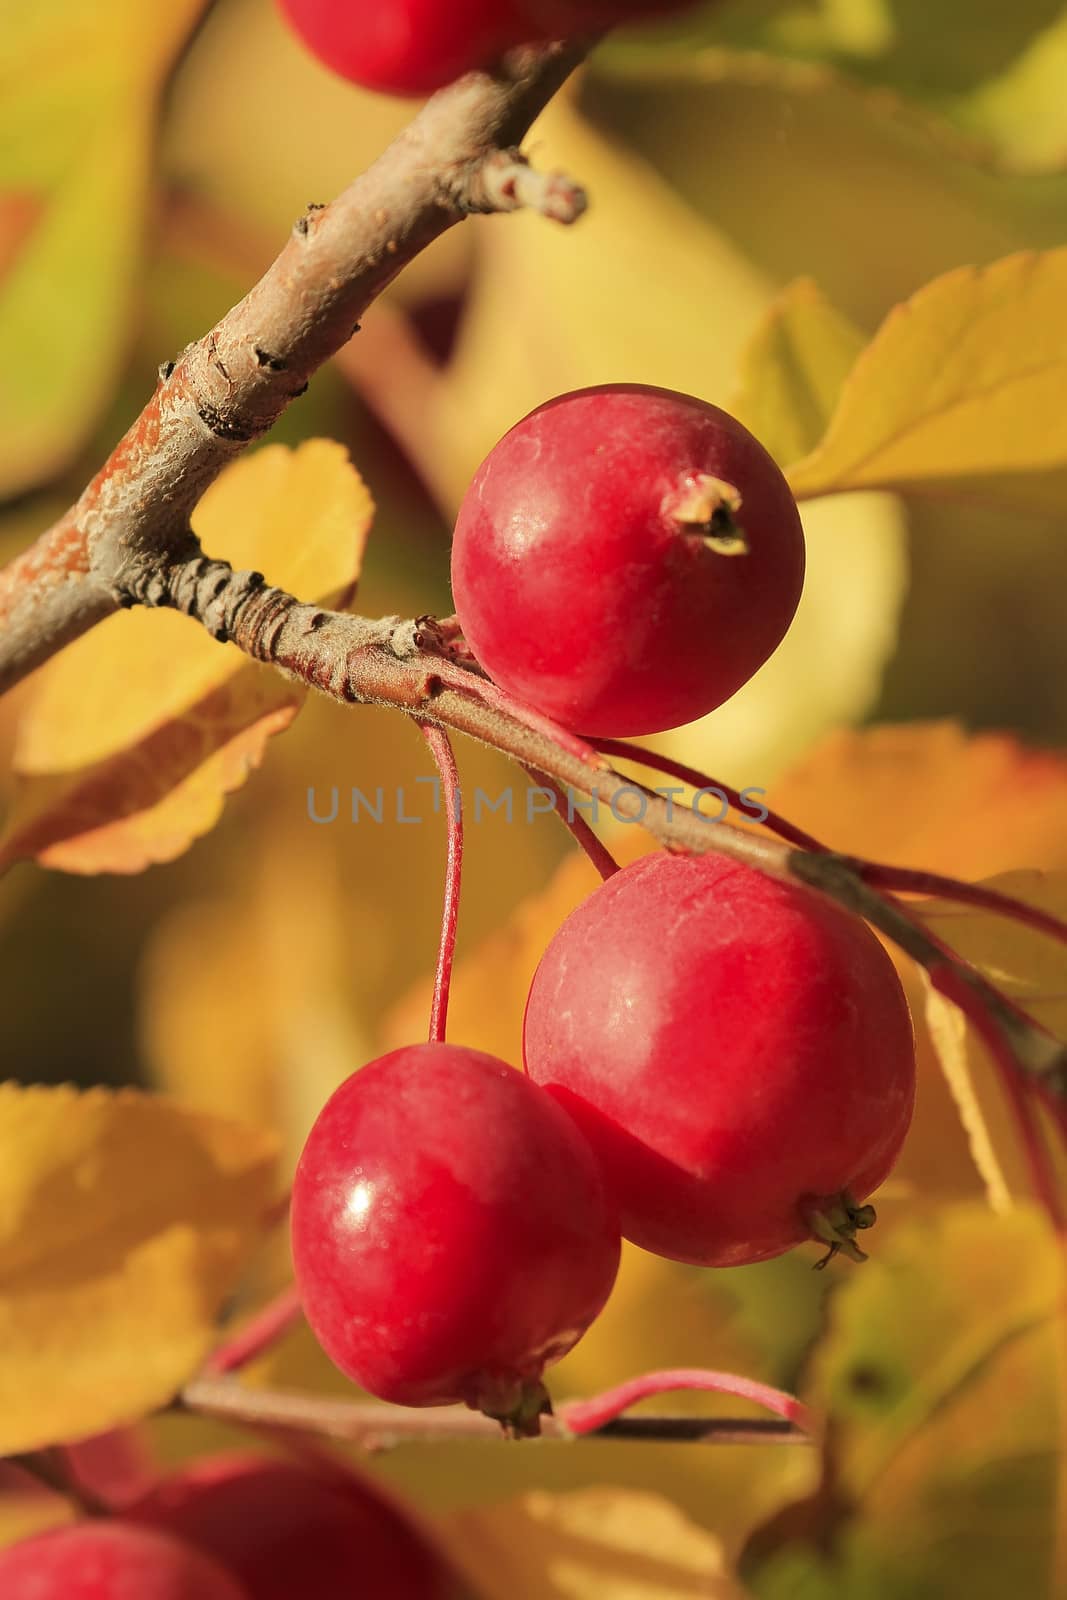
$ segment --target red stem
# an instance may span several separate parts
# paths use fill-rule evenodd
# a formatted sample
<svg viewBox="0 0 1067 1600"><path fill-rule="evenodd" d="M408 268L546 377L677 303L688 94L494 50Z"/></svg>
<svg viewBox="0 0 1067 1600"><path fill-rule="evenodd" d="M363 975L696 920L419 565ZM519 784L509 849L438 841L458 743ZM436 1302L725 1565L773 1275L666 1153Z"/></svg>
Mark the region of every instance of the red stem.
<svg viewBox="0 0 1067 1600"><path fill-rule="evenodd" d="M434 757L441 780L447 823L447 858L441 934L430 1017L429 1036L430 1043L443 1043L446 1035L447 1013L455 953L462 874L463 844L462 796L454 753L447 732L434 724L420 723L420 727Z"/></svg>
<svg viewBox="0 0 1067 1600"><path fill-rule="evenodd" d="M586 1434L602 1428L639 1401L673 1391L705 1391L732 1395L752 1401L772 1411L806 1433L815 1432L815 1421L809 1409L792 1395L757 1381L730 1373L700 1369L670 1369L640 1376L588 1400L568 1402L558 1409L560 1420L572 1434Z"/></svg>
<svg viewBox="0 0 1067 1600"><path fill-rule="evenodd" d="M1016 1118L1035 1192L1058 1233L1067 1232L1067 1225L1054 1172L1035 1117L1028 1084L1023 1078L1009 1041L997 1020L962 976L951 967L946 965L928 969L932 986L960 1010L975 1029L992 1056L998 1068L1001 1081ZM1060 1129L1065 1128L1062 1112L1057 1119Z"/></svg>
<svg viewBox="0 0 1067 1600"><path fill-rule="evenodd" d="M601 759L596 745L560 725L547 716L508 694L489 678L441 656L432 663L431 676L440 684L471 696L489 709L514 718L525 726L584 764L607 771L607 762Z"/></svg>
<svg viewBox="0 0 1067 1600"><path fill-rule="evenodd" d="M897 892L944 896L962 905L968 905L1007 917L1063 943L1067 943L1067 924L1046 911L997 890L933 873L869 862L853 857L843 857L844 861L870 886Z"/></svg>
<svg viewBox="0 0 1067 1600"><path fill-rule="evenodd" d="M552 792L556 799L556 813L605 881L620 870L619 864L593 830L589 823L569 805L560 786L551 778L534 767L523 764L523 769L536 784Z"/></svg>
<svg viewBox="0 0 1067 1600"><path fill-rule="evenodd" d="M611 739L596 739L593 744L598 751L615 759L628 760L677 779L681 783L696 789L713 789L721 793L733 809L751 816L751 811L744 803L740 792L686 765L630 742ZM828 848L813 837L773 811L768 810L761 824L787 842L812 853L828 854Z"/></svg>
<svg viewBox="0 0 1067 1600"><path fill-rule="evenodd" d="M1067 944L1067 923L1047 912L1003 892L940 874L868 861L861 857L846 855L839 858L870 886L896 892L943 896L956 902L1002 915ZM712 788L722 793L731 807L744 813L746 809L739 791L688 766L626 741L599 739L594 742L598 751L614 758L630 760L673 777L693 788ZM816 854L832 853L828 847L775 812L769 810L763 824L785 841Z"/></svg>
<svg viewBox="0 0 1067 1600"><path fill-rule="evenodd" d="M239 1370L256 1358L287 1333L302 1315L302 1305L294 1284L284 1290L253 1316L238 1332L227 1339L214 1350L205 1362L204 1371L207 1375L218 1376Z"/></svg>

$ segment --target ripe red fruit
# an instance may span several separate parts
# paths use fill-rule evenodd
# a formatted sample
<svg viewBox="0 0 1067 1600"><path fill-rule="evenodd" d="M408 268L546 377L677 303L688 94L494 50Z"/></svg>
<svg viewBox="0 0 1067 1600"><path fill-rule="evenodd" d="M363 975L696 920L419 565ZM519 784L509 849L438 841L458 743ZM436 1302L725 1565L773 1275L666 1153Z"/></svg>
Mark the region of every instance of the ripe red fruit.
<svg viewBox="0 0 1067 1600"><path fill-rule="evenodd" d="M281 10L296 33L324 65L350 81L375 90L403 95L423 95L443 86L470 70L485 66L531 31L517 22L508 6L497 0L372 0L280 0Z"/></svg>
<svg viewBox="0 0 1067 1600"><path fill-rule="evenodd" d="M253 1600L249 1593L207 1556L164 1533L119 1522L95 1521L51 1530L0 1550L0 1593L4 1600Z"/></svg>
<svg viewBox="0 0 1067 1600"><path fill-rule="evenodd" d="M671 391L629 384L580 390L546 403L507 433L478 469L460 508L452 552L452 593L466 640L486 671L504 688L572 730L591 735L631 735L661 731L707 714L740 688L781 642L795 611L803 585L804 543L797 509L784 478L766 451L742 425L717 407Z"/></svg>
<svg viewBox="0 0 1067 1600"><path fill-rule="evenodd" d="M526 1070L570 1111L600 1158L621 1211L624 1236L658 1254L695 1264L736 1266L776 1255L814 1234L857 1255L851 1232L874 1221L870 1208L856 1207L888 1174L909 1126L914 1092L914 1047L907 1006L891 960L866 926L805 887L786 885L721 856L687 858L658 854L643 858L604 883L556 932L533 979L525 1020ZM829 1221L812 1227L816 1212Z"/></svg>
<svg viewBox="0 0 1067 1600"><path fill-rule="evenodd" d="M419 1407L462 1401L523 1430L543 1408L542 1369L567 1353L600 1311L612 1287L619 1259L619 1232L595 1162L572 1122L528 1079L492 1056L451 1044L408 1046L376 1060L348 1079L328 1101L311 1131L297 1168L292 1199L292 1248L307 1320L328 1354L347 1375L382 1399Z"/></svg>
<svg viewBox="0 0 1067 1600"><path fill-rule="evenodd" d="M328 1476L296 1463L231 1452L197 1461L168 1477L125 1513L130 1519L166 1530L215 1559L244 1584L255 1600L339 1600L358 1593L362 1600L441 1600L452 1591L449 1574L436 1554L422 1541L414 1528L388 1501L354 1478Z"/></svg>

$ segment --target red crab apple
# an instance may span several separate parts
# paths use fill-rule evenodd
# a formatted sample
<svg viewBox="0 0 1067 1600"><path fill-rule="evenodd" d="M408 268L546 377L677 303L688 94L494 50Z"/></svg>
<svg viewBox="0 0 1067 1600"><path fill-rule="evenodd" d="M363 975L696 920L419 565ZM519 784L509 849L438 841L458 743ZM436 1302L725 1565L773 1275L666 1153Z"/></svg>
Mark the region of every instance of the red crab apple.
<svg viewBox="0 0 1067 1600"><path fill-rule="evenodd" d="M101 1520L76 1524L36 1535L0 1551L0 1595L5 1600L256 1600L208 1556L168 1534L118 1521Z"/></svg>
<svg viewBox="0 0 1067 1600"><path fill-rule="evenodd" d="M327 1354L352 1379L383 1400L422 1407L462 1401L520 1431L533 1430L545 1402L541 1371L569 1351L602 1308L614 1282L620 1251L618 1226L593 1157L574 1125L549 1095L501 1060L463 1046L435 1043L401 1048L361 1068L332 1095L311 1130L295 1175L290 1216L294 1265L307 1319Z"/></svg>
<svg viewBox="0 0 1067 1600"><path fill-rule="evenodd" d="M253 1600L356 1600L444 1600L453 1590L447 1569L414 1528L382 1495L339 1469L334 1476L293 1462L234 1452L201 1459L164 1479L125 1513L130 1519L167 1531L213 1558L244 1584Z"/></svg>
<svg viewBox="0 0 1067 1600"><path fill-rule="evenodd" d="M454 604L468 645L497 684L573 731L602 736L652 733L691 721L717 707L747 681L781 642L796 609L804 582L804 542L797 508L781 471L754 437L728 413L691 396L633 384L618 384L567 393L538 408L508 432L478 468L458 514L452 554Z"/></svg>
<svg viewBox="0 0 1067 1600"><path fill-rule="evenodd" d="M532 981L525 1018L525 1069L571 1113L600 1159L620 1208L624 1236L661 1255L696 1264L731 1267L771 1257L814 1235L855 1255L854 1231L873 1222L871 1208L858 1204L883 1181L893 1164L910 1122L914 1092L914 1045L907 1006L892 961L866 925L804 886L785 884L722 856L680 857L657 852L609 878L565 921L550 943Z"/></svg>
<svg viewBox="0 0 1067 1600"><path fill-rule="evenodd" d="M424 95L443 86L470 70L485 66L530 31L501 0L354 0L279 0L284 17L303 42L322 63L348 80L371 89L403 95Z"/></svg>

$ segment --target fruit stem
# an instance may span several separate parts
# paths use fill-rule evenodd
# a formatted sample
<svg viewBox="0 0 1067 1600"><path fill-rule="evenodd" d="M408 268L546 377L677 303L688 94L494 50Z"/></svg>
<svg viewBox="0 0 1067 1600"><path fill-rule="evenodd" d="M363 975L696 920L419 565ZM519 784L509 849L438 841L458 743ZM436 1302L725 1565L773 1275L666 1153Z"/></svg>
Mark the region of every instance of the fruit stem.
<svg viewBox="0 0 1067 1600"><path fill-rule="evenodd" d="M461 886L464 836L462 813L462 795L454 753L447 732L436 724L420 722L419 726L433 755L440 777L447 824L447 856L441 931L429 1025L429 1042L442 1044L446 1036L447 1013L455 953Z"/></svg>
<svg viewBox="0 0 1067 1600"><path fill-rule="evenodd" d="M620 869L619 864L585 819L577 814L573 804L554 780L533 766L523 763L523 769L536 785L554 793L556 800L556 813L604 880L616 874Z"/></svg>
<svg viewBox="0 0 1067 1600"><path fill-rule="evenodd" d="M594 744L599 752L615 759L628 760L671 777L695 789L714 790L724 795L730 807L744 814L748 809L740 792L722 782L657 752L648 750L631 742L613 739L597 739ZM761 824L785 841L803 850L821 854L827 853L827 847L783 817L769 810Z"/></svg>
<svg viewBox="0 0 1067 1600"><path fill-rule="evenodd" d="M740 494L734 486L710 474L695 472L685 476L680 486L665 497L662 506L664 515L701 539L715 553L730 557L748 554L750 548L744 531L736 519L742 503Z"/></svg>
<svg viewBox="0 0 1067 1600"><path fill-rule="evenodd" d="M727 1394L752 1401L775 1413L806 1433L815 1432L815 1421L809 1409L793 1395L737 1374L705 1369L668 1369L642 1375L588 1400L569 1402L559 1409L559 1418L565 1428L573 1434L588 1434L604 1427L636 1402L669 1392L697 1391Z"/></svg>
<svg viewBox="0 0 1067 1600"><path fill-rule="evenodd" d="M204 1365L205 1374L217 1376L238 1371L262 1354L293 1327L302 1315L302 1305L295 1285L289 1285L257 1312L234 1334L225 1339L208 1357Z"/></svg>

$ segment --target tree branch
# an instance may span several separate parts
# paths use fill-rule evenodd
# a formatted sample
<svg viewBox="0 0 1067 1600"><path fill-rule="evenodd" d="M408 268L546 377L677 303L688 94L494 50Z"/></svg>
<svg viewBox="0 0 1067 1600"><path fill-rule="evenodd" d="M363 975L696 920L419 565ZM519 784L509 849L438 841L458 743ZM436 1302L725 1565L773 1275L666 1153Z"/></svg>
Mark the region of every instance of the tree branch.
<svg viewBox="0 0 1067 1600"><path fill-rule="evenodd" d="M234 456L269 429L322 363L349 341L363 312L404 266L443 232L470 214L529 204L560 221L574 220L585 202L579 187L559 175L538 180L515 149L538 114L583 57L587 42L513 51L494 73L472 73L433 97L375 164L328 206L312 206L297 223L283 251L256 285L206 336L161 368L159 385L149 403L75 505L23 555L0 572L0 693L121 605L129 604L158 572L161 558L191 560L200 552L188 520L203 492Z"/></svg>
<svg viewBox="0 0 1067 1600"><path fill-rule="evenodd" d="M387 1449L401 1443L467 1440L501 1441L500 1423L465 1407L415 1408L332 1399L290 1391L252 1388L230 1378L204 1378L188 1383L175 1403L177 1409L255 1427L315 1434L360 1445L367 1450ZM577 1433L566 1427L566 1406L561 1416L541 1417L542 1438L571 1440L607 1438L667 1442L812 1444L811 1436L785 1420L687 1417L619 1417L592 1431Z"/></svg>

